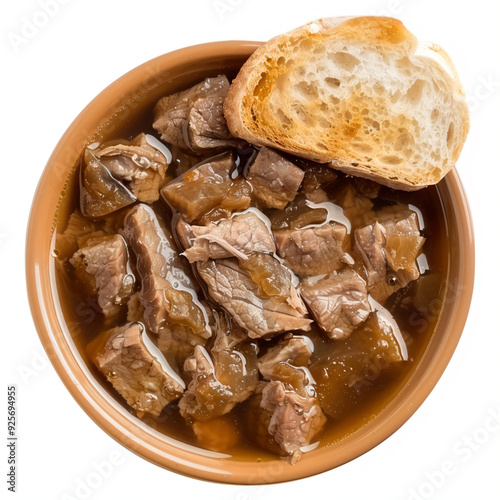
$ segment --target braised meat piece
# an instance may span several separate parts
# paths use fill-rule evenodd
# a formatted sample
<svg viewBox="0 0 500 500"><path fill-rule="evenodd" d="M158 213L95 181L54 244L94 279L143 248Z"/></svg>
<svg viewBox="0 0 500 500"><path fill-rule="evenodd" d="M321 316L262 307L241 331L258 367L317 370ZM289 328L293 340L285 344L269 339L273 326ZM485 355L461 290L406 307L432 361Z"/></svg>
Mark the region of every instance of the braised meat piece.
<svg viewBox="0 0 500 500"><path fill-rule="evenodd" d="M125 303L134 290L135 278L129 267L129 258L126 243L120 235L90 238L73 256L69 261L75 269L76 275L86 286L89 293L97 296L98 303L106 317L111 317L119 312L121 304Z"/></svg>
<svg viewBox="0 0 500 500"><path fill-rule="evenodd" d="M194 354L185 361L184 372L192 378L187 390L179 402L179 407L182 417L197 420L206 420L221 416L232 410L236 404L245 400L252 394L258 381L257 358L256 345L246 344L235 348L216 351L210 355L202 346L196 346Z"/></svg>
<svg viewBox="0 0 500 500"><path fill-rule="evenodd" d="M266 147L262 147L251 166L249 168L246 177L253 187L253 194L257 198L264 208L274 208L283 209L290 201L294 200L302 181L304 177L304 171L275 151Z"/></svg>
<svg viewBox="0 0 500 500"><path fill-rule="evenodd" d="M272 381L259 384L256 393L251 402L251 427L256 434L256 438L260 445L281 454L291 463L296 463L322 429L326 421L315 392L314 381L307 368L300 367L296 368L287 363L278 363L272 375Z"/></svg>
<svg viewBox="0 0 500 500"><path fill-rule="evenodd" d="M302 280L299 291L317 324L322 328L331 339L340 339L348 337L356 327L367 319L372 309L368 301L366 283L353 269L346 269L338 273L332 273L319 280L311 279Z"/></svg>
<svg viewBox="0 0 500 500"><path fill-rule="evenodd" d="M145 412L153 416L158 416L165 405L180 398L184 391L185 386L183 382L168 365L162 355L149 340L142 324L138 323L129 323L102 333L88 345L88 352L94 363L116 390L136 412L140 418Z"/></svg>
<svg viewBox="0 0 500 500"><path fill-rule="evenodd" d="M113 177L109 170L102 163L92 150L86 149L84 155L81 172L80 185L81 196L80 199L80 208L84 216L94 219L108 215L133 203L137 200L134 194L122 183Z"/></svg>
<svg viewBox="0 0 500 500"><path fill-rule="evenodd" d="M328 222L317 226L307 227L300 229L285 229L274 232L276 244L279 256L284 260L285 265L291 269L295 274L302 276L313 276L330 273L341 268L346 258L346 247L349 241L345 225Z"/></svg>
<svg viewBox="0 0 500 500"><path fill-rule="evenodd" d="M263 356L259 357L258 363L259 371L265 379L272 380L275 367L280 363L288 363L295 366L307 366L309 360L311 356L313 348L311 340L304 336L293 336L282 340L268 350Z"/></svg>
<svg viewBox="0 0 500 500"><path fill-rule="evenodd" d="M209 259L216 259L232 257L236 257L242 260L247 260L249 255L255 252L268 253L274 253L276 249L273 238L265 222L253 211L235 215L231 218L209 223L205 226L189 225L180 217L176 229L181 243L186 249L183 254L191 262L201 261L205 262Z"/></svg>
<svg viewBox="0 0 500 500"><path fill-rule="evenodd" d="M202 152L209 149L233 146L237 145L239 141L231 136L223 112L223 104L230 87L229 80L223 75L213 78L208 78L196 85L184 91L162 98L156 105L154 111L155 116L153 126L161 135L162 140L188 151Z"/></svg>
<svg viewBox="0 0 500 500"><path fill-rule="evenodd" d="M166 201L179 211L190 223L204 215L221 203L228 195L233 183L230 174L234 164L234 157L230 152L213 158L198 167L192 169L185 173L181 180L175 181L166 185L161 192Z"/></svg>
<svg viewBox="0 0 500 500"><path fill-rule="evenodd" d="M116 232L106 220L95 221L91 221L82 215L81 211L77 209L70 216L64 231L60 232L56 231L56 239L54 251L56 252L60 260L70 259L78 249L83 247L90 238L99 238L107 236L111 236Z"/></svg>
<svg viewBox="0 0 500 500"><path fill-rule="evenodd" d="M195 345L203 345L210 336L206 319L206 314L198 299L194 282L189 270L185 265L176 251L171 235L167 233L151 208L141 204L130 210L126 217L124 225L124 235L137 256L137 269L141 278L141 288L139 299L144 309L144 318L149 329L158 335L158 345L163 352L181 362L191 354Z"/></svg>
<svg viewBox="0 0 500 500"><path fill-rule="evenodd" d="M275 335L284 331L303 330L310 330L311 319L305 318L306 310L298 297L295 299L298 303L285 296L264 297L260 294L259 287L252 279L249 274L239 266L236 259L219 259L197 264L198 273L207 286L210 297L222 306L232 317L237 324L247 330L249 338L257 338ZM296 293L295 288L291 285Z"/></svg>
<svg viewBox="0 0 500 500"><path fill-rule="evenodd" d="M145 203L153 203L159 199L159 191L165 181L165 174L168 167L167 159L161 151L152 145L154 139L152 135L149 143L147 134L141 133L130 142L126 141L97 149L92 151L95 157L104 165L114 178L124 182L138 200Z"/></svg>
<svg viewBox="0 0 500 500"><path fill-rule="evenodd" d="M299 396L295 391L287 390L281 381L273 381L268 383L262 392L261 408L269 414L269 420L268 431L283 451L289 458L292 464L297 462L305 449L322 429L325 423L326 419L316 398L309 396Z"/></svg>
<svg viewBox="0 0 500 500"><path fill-rule="evenodd" d="M396 291L407 286L410 282L417 279L420 275L416 262L417 257L425 241L421 235L416 214L406 209L401 209L388 217L383 217L380 221L356 230L355 235L355 247L363 260L366 270L368 290L375 300L383 302Z"/></svg>

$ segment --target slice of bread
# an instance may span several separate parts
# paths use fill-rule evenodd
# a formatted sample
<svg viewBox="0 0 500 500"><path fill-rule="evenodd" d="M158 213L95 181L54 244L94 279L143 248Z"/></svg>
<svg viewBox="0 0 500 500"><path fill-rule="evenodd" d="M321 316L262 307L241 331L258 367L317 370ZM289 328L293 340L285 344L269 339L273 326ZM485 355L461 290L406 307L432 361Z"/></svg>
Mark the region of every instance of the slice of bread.
<svg viewBox="0 0 500 500"><path fill-rule="evenodd" d="M352 175L369 178L393 188L413 190L436 183L453 167L459 156L469 129L469 114L463 90L454 67L448 55L437 45L420 43L398 20L381 17L324 18L275 38L258 48L243 66L232 84L224 106L225 116L232 134L256 145L272 147L323 163Z"/></svg>

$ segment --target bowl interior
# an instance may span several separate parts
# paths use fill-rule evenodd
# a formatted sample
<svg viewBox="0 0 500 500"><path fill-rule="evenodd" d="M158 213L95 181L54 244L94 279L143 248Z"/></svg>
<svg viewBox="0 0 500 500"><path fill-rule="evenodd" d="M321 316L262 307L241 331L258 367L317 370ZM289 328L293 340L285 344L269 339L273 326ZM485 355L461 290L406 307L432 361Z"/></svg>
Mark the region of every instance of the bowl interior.
<svg viewBox="0 0 500 500"><path fill-rule="evenodd" d="M409 418L432 390L445 368L457 344L465 324L472 293L474 273L474 251L471 219L465 193L454 168L438 186L450 240L449 279L436 329L420 361L401 386L400 391L375 418L337 444L307 453L296 465L291 466L279 460L256 462L228 460L226 455L207 451L179 442L152 429L130 414L104 390L87 368L74 343L65 323L56 293L54 262L50 257L52 236L58 222L55 217L61 197L74 166L83 148L92 142L106 140L116 132L116 123L125 129L131 125L128 115L138 113L153 100L177 91L193 81L224 72L232 76L260 43L256 42L220 42L187 48L156 58L133 70L109 86L78 116L57 145L42 175L33 203L27 234L27 282L30 305L36 327L48 356L71 394L95 422L115 439L132 451L156 464L189 476L215 481L250 484L279 482L305 477L331 469L357 457L387 438Z"/></svg>

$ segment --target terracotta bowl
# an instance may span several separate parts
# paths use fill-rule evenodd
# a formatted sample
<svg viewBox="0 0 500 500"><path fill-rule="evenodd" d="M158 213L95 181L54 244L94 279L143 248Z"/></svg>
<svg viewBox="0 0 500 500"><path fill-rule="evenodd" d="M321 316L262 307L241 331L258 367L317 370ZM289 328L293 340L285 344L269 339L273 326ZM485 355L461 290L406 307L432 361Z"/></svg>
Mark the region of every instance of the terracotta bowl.
<svg viewBox="0 0 500 500"><path fill-rule="evenodd" d="M235 71L261 43L255 42L233 41L207 44L182 49L156 58L131 71L109 86L89 104L75 120L58 143L42 175L34 199L27 231L26 266L28 296L35 325L48 356L70 393L93 420L105 431L125 447L142 457L162 467L192 477L219 482L247 484L273 483L303 478L334 468L363 454L384 440L405 423L429 394L442 374L457 345L466 321L472 294L474 274L474 248L471 216L466 197L457 172L453 169L438 186L446 218L451 248L449 280L436 330L430 340L425 352L402 389L377 416L363 427L336 444L307 453L296 465L292 466L278 459L264 462L233 461L179 442L155 431L130 414L108 394L88 370L66 327L56 295L54 264L51 255L51 237L56 226L55 217L57 206L75 162L86 145L112 134L116 123L125 122L130 113L140 112L141 108L156 99L211 74Z"/></svg>

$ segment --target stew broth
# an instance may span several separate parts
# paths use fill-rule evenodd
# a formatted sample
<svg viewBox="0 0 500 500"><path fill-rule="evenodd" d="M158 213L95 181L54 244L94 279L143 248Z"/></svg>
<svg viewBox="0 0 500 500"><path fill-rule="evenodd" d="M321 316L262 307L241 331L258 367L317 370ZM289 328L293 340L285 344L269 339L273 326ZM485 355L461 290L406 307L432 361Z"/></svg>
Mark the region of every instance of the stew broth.
<svg viewBox="0 0 500 500"><path fill-rule="evenodd" d="M399 204L410 207L418 216L422 235L426 239L418 260L422 276L390 296L384 304L385 309L391 313L398 325L404 338L408 352L408 360L388 366L372 364L353 380L349 380L349 390L339 418L328 416L324 428L314 441L320 447L332 445L353 433L379 414L402 388L422 356L429 341L435 330L448 276L448 244L447 231L438 187L432 186L416 192L404 192L382 187L373 202L373 210L377 211ZM58 297L68 328L77 347L92 374L109 393L135 416L135 413L91 360L87 352L87 345L102 332L110 327L103 315L96 299L77 278L64 248L55 241L54 250ZM237 405L227 414L219 418L218 433L235 434L227 438L230 445L225 449L217 449L233 460L274 460L277 454L256 444L254 425L249 425L247 415L252 412L251 401L247 400ZM167 405L158 417L143 415L142 421L163 434L190 445L203 446L197 438L190 423L180 413L176 402ZM158 133L152 128L154 107L157 100L156 96L147 105L139 107L137 113L131 113L122 123L115 123L112 134L101 141L131 140L141 132L159 138ZM57 229L54 238L65 230L71 214L80 208L80 162L70 176L57 213ZM345 340L330 340L314 322L311 331L300 334L311 338L314 348L309 365L315 379L321 376L321 367L313 371L312 366L325 360ZM166 175L167 182L179 177L195 165L213 156L215 152L209 151L204 155L192 155L184 153L179 148L168 146L173 157ZM360 189L357 180L336 172L337 178L324 189L334 204L347 188ZM130 207L112 213L93 223L95 231L104 230L119 233L123 227L125 217ZM172 209L161 199L151 205L158 217L170 225L173 218ZM255 148L247 147L236 151L240 174L255 155ZM263 213L275 224L283 223L284 210L264 209ZM259 339L255 342L261 345L261 354L278 342L278 337L268 341ZM125 304L115 320L116 326L126 323L127 309ZM299 166L306 170L311 167L312 163L289 156ZM202 285L199 295L213 304ZM351 227L360 227L352 218ZM135 256L130 252L133 267L135 263ZM226 71L227 76L232 76L235 71Z"/></svg>

